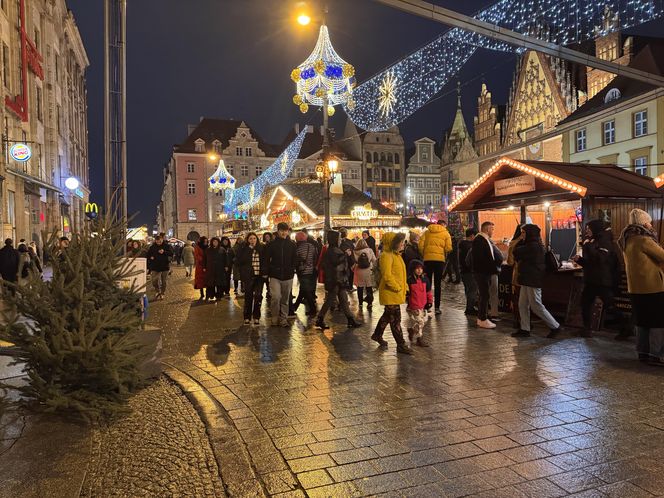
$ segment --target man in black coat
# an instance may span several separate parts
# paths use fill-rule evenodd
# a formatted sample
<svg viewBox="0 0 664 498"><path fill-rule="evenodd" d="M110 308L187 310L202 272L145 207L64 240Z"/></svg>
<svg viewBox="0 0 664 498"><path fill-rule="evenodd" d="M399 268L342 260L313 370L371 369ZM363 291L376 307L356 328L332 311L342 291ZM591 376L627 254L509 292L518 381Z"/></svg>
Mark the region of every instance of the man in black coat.
<svg viewBox="0 0 664 498"><path fill-rule="evenodd" d="M353 276L354 276L352 268L355 262L354 257L354 244L352 240L348 239L348 232L346 228L340 228L339 232L341 239L338 245L342 252L343 252L347 255L347 259L348 267L346 275L346 284L349 291L352 292L353 290Z"/></svg>
<svg viewBox="0 0 664 498"><path fill-rule="evenodd" d="M156 298L160 300L164 298L164 294L166 290L168 276L170 269L170 261L173 255L173 251L169 244L165 243L163 236L157 235L154 242L148 250L146 255L148 268L151 273L151 277L154 288L156 292Z"/></svg>
<svg viewBox="0 0 664 498"><path fill-rule="evenodd" d="M13 246L13 240L9 238L5 240L5 246L0 251L0 274L3 280L7 282L15 283L18 281L19 253ZM10 286L7 286L8 291L13 293L14 289Z"/></svg>
<svg viewBox="0 0 664 498"><path fill-rule="evenodd" d="M361 325L354 318L350 310L346 285L347 281L348 265L348 253L351 249L342 250L339 244L339 236L340 232L330 230L327 235L328 247L323 257L322 262L324 274L326 295L324 303L319 312L315 326L323 330L330 328L324 322L325 315L334 301L338 299L339 305L346 317L349 328L354 328Z"/></svg>
<svg viewBox="0 0 664 498"><path fill-rule="evenodd" d="M289 228L287 223L282 222L277 225L277 236L266 248L265 253L269 279L269 287L271 299L272 326L288 327L289 301L292 289L293 280L297 263L296 245L289 237Z"/></svg>
<svg viewBox="0 0 664 498"><path fill-rule="evenodd" d="M492 241L490 240L494 230L494 222L487 221L481 224L481 231L474 239L472 243L472 271L478 290L479 296L477 326L481 328L492 329L497 326L488 319L488 310L490 295L490 285L492 276L498 273Z"/></svg>
<svg viewBox="0 0 664 498"><path fill-rule="evenodd" d="M478 290L477 285L472 273L472 258L471 250L473 242L477 235L477 228L468 228L465 232L466 238L460 241L458 246L460 273L464 288L466 300L466 304L465 315L475 315L477 312L476 308L478 299Z"/></svg>
<svg viewBox="0 0 664 498"><path fill-rule="evenodd" d="M611 309L620 321L624 331L626 329L623 315L614 306L614 297L621 273L621 266L610 227L601 220L593 220L587 223L582 248L582 255L573 258L576 263L583 267L584 285L581 301L584 330L581 335L585 337L591 337L592 333L591 329L592 311L596 296L602 301L604 311ZM627 336L630 334L622 332L619 337Z"/></svg>

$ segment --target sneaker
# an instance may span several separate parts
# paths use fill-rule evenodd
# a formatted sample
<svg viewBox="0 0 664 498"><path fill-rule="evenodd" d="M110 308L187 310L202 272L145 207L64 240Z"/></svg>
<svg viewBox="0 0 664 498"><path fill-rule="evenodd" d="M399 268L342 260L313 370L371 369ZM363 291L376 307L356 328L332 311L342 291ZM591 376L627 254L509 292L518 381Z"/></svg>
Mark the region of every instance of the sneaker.
<svg viewBox="0 0 664 498"><path fill-rule="evenodd" d="M414 336L415 336L415 332L413 328L408 328L407 331L409 340L412 344L413 340Z"/></svg>
<svg viewBox="0 0 664 498"><path fill-rule="evenodd" d="M253 322L254 326L255 324L256 326L260 324L260 320L258 319L254 319Z"/></svg>
<svg viewBox="0 0 664 498"><path fill-rule="evenodd" d="M401 344L397 345L397 353L399 353L409 355L414 355L413 351L409 346L404 343L405 344Z"/></svg>
<svg viewBox="0 0 664 498"><path fill-rule="evenodd" d="M353 318L349 318L348 321L347 327L350 328L357 328L361 326L363 324L357 321Z"/></svg>
<svg viewBox="0 0 664 498"><path fill-rule="evenodd" d="M323 319L317 319L314 327L322 330L326 330L330 328L324 321Z"/></svg>
<svg viewBox="0 0 664 498"><path fill-rule="evenodd" d="M250 324L250 320L249 319L245 319L244 322L245 325L249 325Z"/></svg>
<svg viewBox="0 0 664 498"><path fill-rule="evenodd" d="M430 347L430 344L423 338L421 337L417 338L417 339L415 344L420 347Z"/></svg>
<svg viewBox="0 0 664 498"><path fill-rule="evenodd" d="M382 337L375 334L374 333L371 337L371 339L379 344L381 348L387 349L388 345L388 344Z"/></svg>
<svg viewBox="0 0 664 498"><path fill-rule="evenodd" d="M530 337L530 332L522 329L512 333L511 336L514 337Z"/></svg>
<svg viewBox="0 0 664 498"><path fill-rule="evenodd" d="M489 316L488 319L495 323L500 322L501 320L501 318L497 316Z"/></svg>
<svg viewBox="0 0 664 498"><path fill-rule="evenodd" d="M549 333L546 337L551 339L555 338L559 335L562 330L562 329L559 325L559 327L555 329L551 329Z"/></svg>
<svg viewBox="0 0 664 498"><path fill-rule="evenodd" d="M438 315L442 314L442 312L440 308L436 308L435 310L435 314Z"/></svg>
<svg viewBox="0 0 664 498"><path fill-rule="evenodd" d="M484 320L479 320L478 318L477 323L477 327L485 329L492 329L496 328L496 325L488 319Z"/></svg>

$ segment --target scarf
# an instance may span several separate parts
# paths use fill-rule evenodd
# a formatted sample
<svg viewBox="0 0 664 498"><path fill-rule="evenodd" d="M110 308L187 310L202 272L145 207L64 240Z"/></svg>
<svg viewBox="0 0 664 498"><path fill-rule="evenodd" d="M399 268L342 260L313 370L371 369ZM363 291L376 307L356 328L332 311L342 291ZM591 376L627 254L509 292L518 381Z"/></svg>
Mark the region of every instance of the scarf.
<svg viewBox="0 0 664 498"><path fill-rule="evenodd" d="M658 242L657 238L654 232L648 230L645 226L636 224L630 224L624 228L619 238L618 243L620 247L623 252L625 251L627 241L630 237L637 236L643 236L652 238L656 242Z"/></svg>

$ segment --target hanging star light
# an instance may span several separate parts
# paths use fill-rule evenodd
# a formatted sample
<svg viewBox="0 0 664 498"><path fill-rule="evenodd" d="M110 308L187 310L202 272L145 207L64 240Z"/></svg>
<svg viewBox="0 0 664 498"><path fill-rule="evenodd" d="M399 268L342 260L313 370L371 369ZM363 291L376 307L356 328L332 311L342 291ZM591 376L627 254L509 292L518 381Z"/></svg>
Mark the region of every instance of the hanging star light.
<svg viewBox="0 0 664 498"><path fill-rule="evenodd" d="M334 106L339 104L352 105L352 95L355 84L355 68L339 56L334 49L331 43L326 25L321 25L317 42L313 51L306 60L291 72L291 78L296 84L296 94L293 98L293 103L299 106L301 112L306 113L309 105L322 106L327 105L327 111L330 116L334 113Z"/></svg>
<svg viewBox="0 0 664 498"><path fill-rule="evenodd" d="M231 189L235 189L236 179L228 172L223 159L220 159L216 170L210 178L209 176L209 183L208 190L214 192Z"/></svg>
<svg viewBox="0 0 664 498"><path fill-rule="evenodd" d="M392 113L397 100L396 94L397 84L397 79L392 72L387 72L384 77L382 82L379 87L379 110L384 117Z"/></svg>

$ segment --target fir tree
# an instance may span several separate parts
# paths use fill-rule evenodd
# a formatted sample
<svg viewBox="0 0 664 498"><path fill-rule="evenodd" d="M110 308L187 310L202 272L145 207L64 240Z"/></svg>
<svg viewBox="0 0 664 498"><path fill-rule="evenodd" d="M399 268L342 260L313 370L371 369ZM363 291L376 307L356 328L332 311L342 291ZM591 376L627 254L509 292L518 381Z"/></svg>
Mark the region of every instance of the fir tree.
<svg viewBox="0 0 664 498"><path fill-rule="evenodd" d="M47 246L51 248L52 280L44 281L32 271L26 284L15 287L15 294L6 292L11 311L7 313L4 336L17 347L17 363L24 364L30 382L20 390L31 405L47 411L76 411L86 420L107 418L123 411L127 396L141 384L138 367L145 355L131 335L140 329L141 321L137 311L139 296L136 287L122 288L119 282L132 276L130 261L122 257L123 245L123 231L105 219L96 224L97 233L92 233L87 226L80 235L74 235L67 249L57 249L59 239L54 233L49 236Z"/></svg>

